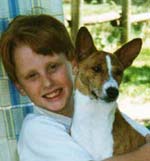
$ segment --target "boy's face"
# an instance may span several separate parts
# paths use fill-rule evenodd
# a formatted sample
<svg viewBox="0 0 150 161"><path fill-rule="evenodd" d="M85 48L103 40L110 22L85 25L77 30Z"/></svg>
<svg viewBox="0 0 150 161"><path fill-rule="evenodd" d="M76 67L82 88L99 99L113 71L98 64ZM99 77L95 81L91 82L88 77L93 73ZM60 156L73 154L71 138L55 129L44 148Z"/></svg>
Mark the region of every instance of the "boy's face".
<svg viewBox="0 0 150 161"><path fill-rule="evenodd" d="M16 73L18 80L16 83L17 88L18 88L22 95L28 95L30 98L36 105L46 109L54 112L58 112L64 109L71 104L71 100L73 88L72 73L71 65L70 64L67 60L65 56L61 54L59 55L53 54L55 55L49 55L45 56L43 55L39 55L32 51L30 47L26 46L22 46L18 48L16 48L14 57L16 69Z"/></svg>

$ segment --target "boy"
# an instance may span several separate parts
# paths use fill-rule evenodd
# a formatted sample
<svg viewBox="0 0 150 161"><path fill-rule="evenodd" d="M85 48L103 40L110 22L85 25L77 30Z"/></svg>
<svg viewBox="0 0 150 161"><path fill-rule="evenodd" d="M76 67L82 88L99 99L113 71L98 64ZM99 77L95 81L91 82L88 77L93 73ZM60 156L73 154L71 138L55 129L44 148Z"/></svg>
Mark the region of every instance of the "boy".
<svg viewBox="0 0 150 161"><path fill-rule="evenodd" d="M74 65L74 48L66 29L63 24L51 16L45 15L33 15L31 16L20 16L14 19L10 24L7 30L3 34L0 41L0 51L3 63L6 71L11 80L12 80L22 95L28 95L31 100L35 105L35 113L28 115L24 120L18 143L18 152L20 161L89 161L93 158L73 140L69 134L69 130L71 123L71 119L73 112L73 80L72 73ZM143 155L145 157L150 151L150 146L147 144L136 151L130 154L110 159L107 161L116 160L122 161L127 160L133 161L144 160Z"/></svg>

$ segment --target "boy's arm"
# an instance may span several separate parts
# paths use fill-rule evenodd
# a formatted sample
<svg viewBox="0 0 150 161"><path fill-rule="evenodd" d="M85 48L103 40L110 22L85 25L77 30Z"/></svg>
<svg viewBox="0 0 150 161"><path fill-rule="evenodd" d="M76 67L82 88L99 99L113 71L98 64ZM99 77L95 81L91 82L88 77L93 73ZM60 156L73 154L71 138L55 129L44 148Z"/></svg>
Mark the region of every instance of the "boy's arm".
<svg viewBox="0 0 150 161"><path fill-rule="evenodd" d="M104 160L105 161L150 161L150 143L148 143L146 144L134 151L123 155L117 156Z"/></svg>

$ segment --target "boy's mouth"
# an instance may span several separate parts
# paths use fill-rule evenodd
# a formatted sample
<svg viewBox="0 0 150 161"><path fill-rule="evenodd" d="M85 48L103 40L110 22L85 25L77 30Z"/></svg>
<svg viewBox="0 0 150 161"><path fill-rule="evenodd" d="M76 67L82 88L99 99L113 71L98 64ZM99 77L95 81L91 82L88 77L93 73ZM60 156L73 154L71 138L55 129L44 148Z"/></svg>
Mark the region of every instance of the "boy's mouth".
<svg viewBox="0 0 150 161"><path fill-rule="evenodd" d="M58 88L60 89L57 89L51 92L44 95L43 96L44 98L51 99L58 97L61 93L62 92L62 88Z"/></svg>

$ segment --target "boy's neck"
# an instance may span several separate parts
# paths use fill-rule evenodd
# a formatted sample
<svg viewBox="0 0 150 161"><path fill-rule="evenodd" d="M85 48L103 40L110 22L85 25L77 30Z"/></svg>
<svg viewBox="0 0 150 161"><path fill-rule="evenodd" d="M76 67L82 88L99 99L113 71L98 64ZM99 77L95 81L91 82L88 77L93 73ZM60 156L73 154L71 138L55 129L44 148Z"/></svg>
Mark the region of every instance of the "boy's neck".
<svg viewBox="0 0 150 161"><path fill-rule="evenodd" d="M73 95L70 99L70 100L66 106L66 107L61 110L56 113L59 114L69 117L71 117L72 118L74 110L74 100Z"/></svg>

